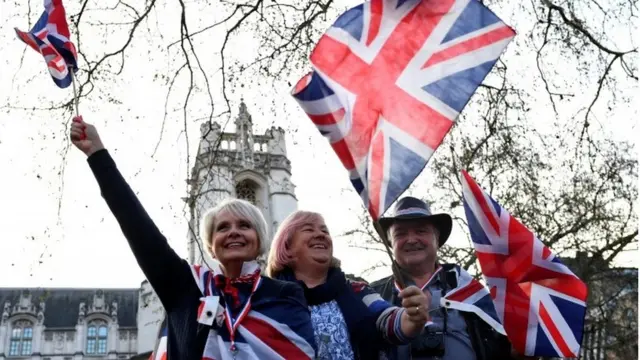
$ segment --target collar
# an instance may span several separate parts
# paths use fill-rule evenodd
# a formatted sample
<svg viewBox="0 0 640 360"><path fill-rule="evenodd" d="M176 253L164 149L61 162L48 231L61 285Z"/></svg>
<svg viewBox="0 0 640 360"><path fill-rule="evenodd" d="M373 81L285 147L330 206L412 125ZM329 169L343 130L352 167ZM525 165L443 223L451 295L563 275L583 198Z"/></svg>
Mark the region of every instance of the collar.
<svg viewBox="0 0 640 360"><path fill-rule="evenodd" d="M239 277L256 274L255 272L260 270L260 266L256 260L250 261L244 261ZM211 266L210 268L214 276L220 275L224 275L222 268L221 263L215 259L212 260L214 261L210 262Z"/></svg>
<svg viewBox="0 0 640 360"><path fill-rule="evenodd" d="M301 286L304 291L305 297L307 299L308 305L317 305L334 300L338 297L340 293L348 289L346 277L340 268L330 267L327 274L326 282L313 288L308 288L304 282L296 278L293 270L289 268L285 268L276 278L280 280L297 282Z"/></svg>

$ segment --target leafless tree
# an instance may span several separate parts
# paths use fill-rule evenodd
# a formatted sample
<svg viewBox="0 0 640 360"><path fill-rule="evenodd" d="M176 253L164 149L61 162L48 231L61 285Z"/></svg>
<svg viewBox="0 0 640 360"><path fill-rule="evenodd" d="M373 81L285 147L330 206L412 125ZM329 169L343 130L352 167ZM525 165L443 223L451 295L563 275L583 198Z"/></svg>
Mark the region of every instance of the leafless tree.
<svg viewBox="0 0 640 360"><path fill-rule="evenodd" d="M121 102L117 95L110 92L108 87L121 76L134 47L147 41L149 59L168 55L172 74L157 74L158 80L168 84L165 118L176 109L169 109L169 98L183 76L188 83L183 94L172 94L182 97L181 110L188 145L187 124L192 121L211 121L229 115L233 88L244 87L250 78L262 84L302 75L306 70L306 57L323 31L347 5L329 0L310 0L298 1L280 0L198 1L192 2L147 0L138 4L119 0L106 3L95 3L84 0L78 5L67 4L73 38L80 54L79 90L82 97L92 96L103 101ZM637 79L636 65L630 57L635 49L618 49L615 36L606 30L613 26L621 32L631 28L637 9L636 1L617 0L606 4L591 0L556 2L549 0L533 0L513 6L502 1L486 1L488 6L497 10L504 9L504 15L517 21L534 23L533 27L513 25L520 32L515 51L534 51L540 78L549 98L549 105L555 109L576 95L575 90L584 90L591 82L599 84L588 106L572 116L581 118L577 129L580 141L588 141L594 119L593 110L602 96L613 97L608 106L628 100L629 95L614 92L618 83ZM530 93L541 89L523 89L508 77L505 63L493 73L505 76L503 87L486 86L484 96L477 96L474 100L487 103L493 99L504 98L502 107L511 110L520 92ZM259 42L255 58L241 61L229 46L248 33ZM562 73L564 63L574 65L583 86L565 86ZM16 15L22 18L37 16L41 9L28 5L17 7ZM219 29L224 29L221 47L210 49L207 45L208 37ZM47 111L62 109L71 112L72 106L70 101L32 109ZM201 103L197 119L188 111L195 98ZM213 21L198 13L217 14L220 20ZM207 67L213 53L218 69ZM520 111L518 116L527 121L526 111ZM15 109L14 104L8 103L2 108ZM222 101L215 101L220 93ZM214 104L222 106L214 111Z"/></svg>
<svg viewBox="0 0 640 360"><path fill-rule="evenodd" d="M603 358L610 359L633 359L638 357L638 303L638 273L637 269L608 268L601 259L583 256L580 256L568 265L579 270L592 269L594 273L590 278L589 288L590 294L588 301L588 314L586 322L582 351L582 359L586 360Z"/></svg>

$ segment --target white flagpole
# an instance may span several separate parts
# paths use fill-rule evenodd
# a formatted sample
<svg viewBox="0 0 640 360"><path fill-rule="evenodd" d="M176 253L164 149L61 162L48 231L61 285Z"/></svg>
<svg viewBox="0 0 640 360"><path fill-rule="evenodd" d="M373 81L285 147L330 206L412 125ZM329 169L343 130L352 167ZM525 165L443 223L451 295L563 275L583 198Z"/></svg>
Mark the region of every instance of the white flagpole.
<svg viewBox="0 0 640 360"><path fill-rule="evenodd" d="M76 78L74 69L68 69L71 71L73 88L74 98L75 116L78 117L79 115L79 95L77 92Z"/></svg>

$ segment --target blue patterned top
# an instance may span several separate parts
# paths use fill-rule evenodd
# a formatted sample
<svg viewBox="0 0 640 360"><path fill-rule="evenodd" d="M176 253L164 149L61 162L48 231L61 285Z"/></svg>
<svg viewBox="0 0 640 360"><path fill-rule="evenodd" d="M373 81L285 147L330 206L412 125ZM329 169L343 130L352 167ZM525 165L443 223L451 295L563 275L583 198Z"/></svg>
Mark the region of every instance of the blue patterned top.
<svg viewBox="0 0 640 360"><path fill-rule="evenodd" d="M348 280L343 272L338 268L330 268L325 283L311 288L307 287L305 283L296 279L292 269L286 269L277 275L278 279L296 282L303 288L311 315L311 321L314 334L314 340L318 350L316 360L367 360L377 358L379 345L397 345L409 343L412 339L407 337L401 330L401 320L404 309L392 305L387 302L366 283Z"/></svg>
<svg viewBox="0 0 640 360"><path fill-rule="evenodd" d="M314 336L318 349L316 360L350 360L354 359L354 354L351 345L348 329L342 313L336 301L335 300L317 305L310 306L311 314L311 320L314 332Z"/></svg>

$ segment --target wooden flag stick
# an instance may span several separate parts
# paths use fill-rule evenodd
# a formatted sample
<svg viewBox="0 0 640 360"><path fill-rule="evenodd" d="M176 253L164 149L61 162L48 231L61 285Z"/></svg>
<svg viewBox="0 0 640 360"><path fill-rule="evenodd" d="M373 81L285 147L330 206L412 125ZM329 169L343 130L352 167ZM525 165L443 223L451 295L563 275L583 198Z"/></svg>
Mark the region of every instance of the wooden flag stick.
<svg viewBox="0 0 640 360"><path fill-rule="evenodd" d="M74 69L69 69L70 73L71 72L73 88L74 99L75 115L77 117L79 117L79 95L77 91L76 78Z"/></svg>
<svg viewBox="0 0 640 360"><path fill-rule="evenodd" d="M392 263L392 268L393 276L398 285L402 288L406 287L405 281L404 270L400 269L396 261L394 261L393 255L390 247L390 243L388 239L387 233L383 230L378 221L374 221L373 223L376 231L381 239L387 253Z"/></svg>
<svg viewBox="0 0 640 360"><path fill-rule="evenodd" d="M70 69L72 76L72 80L74 97L73 102L74 102L75 114L74 121L80 121L78 118L80 117L79 112L79 96L76 83L76 78L74 69ZM86 131L85 133L86 128L83 128L83 132L81 136L81 140L85 140L87 138Z"/></svg>

